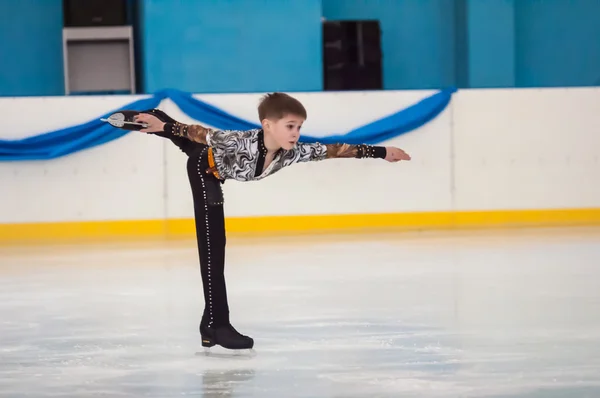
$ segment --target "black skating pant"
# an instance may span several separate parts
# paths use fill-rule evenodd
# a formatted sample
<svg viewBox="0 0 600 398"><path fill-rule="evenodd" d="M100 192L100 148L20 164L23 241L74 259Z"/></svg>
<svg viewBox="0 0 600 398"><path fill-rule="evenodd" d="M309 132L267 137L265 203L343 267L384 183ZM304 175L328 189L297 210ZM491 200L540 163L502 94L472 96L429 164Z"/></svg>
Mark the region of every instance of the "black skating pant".
<svg viewBox="0 0 600 398"><path fill-rule="evenodd" d="M208 164L208 146L201 145L190 154L187 163L187 172L193 196L196 232L202 281L204 293L205 307L200 326L202 329L229 325L229 309L224 272L226 237L224 221L223 195L220 181L212 174L207 174Z"/></svg>

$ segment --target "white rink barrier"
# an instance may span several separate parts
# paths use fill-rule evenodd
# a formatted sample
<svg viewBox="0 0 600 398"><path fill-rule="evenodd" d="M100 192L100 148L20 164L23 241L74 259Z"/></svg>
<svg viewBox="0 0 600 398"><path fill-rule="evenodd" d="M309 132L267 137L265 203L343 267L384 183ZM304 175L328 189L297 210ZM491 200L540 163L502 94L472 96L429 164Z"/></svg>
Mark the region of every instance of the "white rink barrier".
<svg viewBox="0 0 600 398"><path fill-rule="evenodd" d="M418 129L381 144L399 146L412 155L413 161L392 164L379 160L338 159L293 166L259 182L244 183L228 181L223 185L228 218L294 217L295 224L301 224L299 216L317 217L322 216L363 217L368 224L368 215L386 215L388 227L399 213L407 223L416 223L410 214L442 214L439 219L463 212L562 211L576 210L580 221L596 221L600 200L600 167L597 151L600 146L600 115L596 107L600 100L600 89L593 88L462 90L455 93L449 106L433 121ZM192 199L185 168L186 156L167 140L138 133L132 133L123 138L98 147L61 158L47 161L1 162L0 229L0 240L15 234L14 225L64 223L190 220L193 216ZM429 95L434 91L384 91L359 93L302 93L293 95L305 104L309 117L302 130L311 135L320 132L328 135L341 133L409 106ZM137 99L133 96L109 96L105 97L50 97L0 98L3 120L2 139L20 138L84 122ZM256 105L261 95L255 94L196 95L200 99L248 120L257 120ZM159 107L181 122L193 122L167 99Z"/></svg>

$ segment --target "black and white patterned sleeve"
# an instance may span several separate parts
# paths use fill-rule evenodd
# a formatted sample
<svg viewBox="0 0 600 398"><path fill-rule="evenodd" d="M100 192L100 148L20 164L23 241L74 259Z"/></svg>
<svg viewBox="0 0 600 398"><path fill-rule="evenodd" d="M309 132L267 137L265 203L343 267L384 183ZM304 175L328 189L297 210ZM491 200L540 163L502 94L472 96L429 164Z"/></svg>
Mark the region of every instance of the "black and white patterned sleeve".
<svg viewBox="0 0 600 398"><path fill-rule="evenodd" d="M218 147L230 149L235 151L235 147L241 143L240 138L248 138L252 131L225 130L221 130L211 129L208 134L206 138L207 144L212 147Z"/></svg>
<svg viewBox="0 0 600 398"><path fill-rule="evenodd" d="M298 143L294 149L285 152L284 157L284 165L286 166L295 163L299 163L323 160L327 158L327 150L326 145L317 143Z"/></svg>

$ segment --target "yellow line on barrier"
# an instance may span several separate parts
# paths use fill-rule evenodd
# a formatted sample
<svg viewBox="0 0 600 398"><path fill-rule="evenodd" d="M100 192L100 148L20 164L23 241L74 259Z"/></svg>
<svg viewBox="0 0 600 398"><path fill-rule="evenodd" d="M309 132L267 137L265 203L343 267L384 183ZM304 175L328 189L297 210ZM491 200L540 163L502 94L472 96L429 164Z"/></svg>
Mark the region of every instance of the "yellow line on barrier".
<svg viewBox="0 0 600 398"><path fill-rule="evenodd" d="M433 229L478 228L554 226L600 225L600 208L584 209L520 210L404 213L287 216L243 217L226 218L226 227L229 234L247 234L270 233L282 234L293 233L312 233L332 231L339 231L395 229ZM64 240L97 240L108 239L189 238L195 236L194 219L170 219L168 220L131 220L8 224L0 224L0 243Z"/></svg>

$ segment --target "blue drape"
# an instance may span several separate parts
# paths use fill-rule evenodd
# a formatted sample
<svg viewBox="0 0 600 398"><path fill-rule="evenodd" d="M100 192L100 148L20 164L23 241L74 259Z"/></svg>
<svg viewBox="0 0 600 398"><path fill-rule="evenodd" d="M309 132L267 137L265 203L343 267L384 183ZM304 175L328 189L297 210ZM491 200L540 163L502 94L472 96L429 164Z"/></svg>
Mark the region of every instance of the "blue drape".
<svg viewBox="0 0 600 398"><path fill-rule="evenodd" d="M128 131L117 129L99 119L104 118L118 110L114 110L86 123L34 136L18 140L0 140L0 161L44 160L56 158L97 146L119 138L130 132ZM160 96L154 96L150 98L139 100L126 105L126 109L139 110L144 110L156 107L160 104L161 100Z"/></svg>
<svg viewBox="0 0 600 398"><path fill-rule="evenodd" d="M117 129L99 120L121 109L136 110L145 110L157 107L163 99L169 98L188 116L198 121L222 130L246 130L260 127L260 125L241 119L211 105L194 98L192 94L174 90L163 90L148 98L136 101L106 113L93 120L86 123L18 140L0 140L0 161L46 160L63 156L104 144L130 133L130 131ZM320 137L302 136L301 141L329 143L342 142L352 144L375 144L395 137L415 129L429 122L445 109L456 89L452 88L442 90L403 110L355 129L345 134Z"/></svg>

